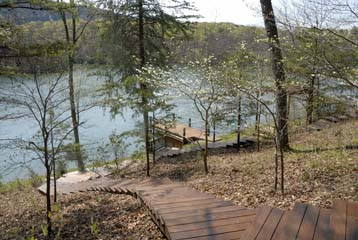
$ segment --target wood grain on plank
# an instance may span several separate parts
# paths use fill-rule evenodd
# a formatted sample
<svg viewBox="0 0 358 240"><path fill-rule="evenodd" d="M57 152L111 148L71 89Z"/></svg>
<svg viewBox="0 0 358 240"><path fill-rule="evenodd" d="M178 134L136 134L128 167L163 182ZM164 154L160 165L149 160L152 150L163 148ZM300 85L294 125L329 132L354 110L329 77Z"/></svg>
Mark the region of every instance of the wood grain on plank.
<svg viewBox="0 0 358 240"><path fill-rule="evenodd" d="M191 230L204 229L202 228L216 227L225 225L229 224L246 223L252 223L253 219L254 219L255 215L250 215L252 216L246 216L230 218L216 220L203 222L193 223L180 225L176 225L168 227L168 230L170 233L179 232Z"/></svg>
<svg viewBox="0 0 358 240"><path fill-rule="evenodd" d="M202 229L179 232L176 232L171 234L171 239L173 240L186 239L191 239L191 238L207 236L216 235L222 233L233 232L242 231L246 230L249 226L249 223L243 223L231 224L227 221L227 225L215 227L210 227Z"/></svg>
<svg viewBox="0 0 358 240"><path fill-rule="evenodd" d="M313 239L317 223L320 211L320 208L314 206L308 205L306 211L296 238L298 240L302 240Z"/></svg>
<svg viewBox="0 0 358 240"><path fill-rule="evenodd" d="M277 226L279 223L283 214L283 211L279 209L274 208L271 212L261 230L258 235L256 239L259 240L264 240L271 239L275 231Z"/></svg>
<svg viewBox="0 0 358 240"><path fill-rule="evenodd" d="M210 209L210 213L227 212L243 210L245 210L247 209L241 206L235 206L237 205L233 206L229 206L217 207ZM185 217L201 215L206 214L208 211L205 209L195 209L197 210L192 210L184 211L180 213L180 217ZM174 219L178 218L178 214L176 213L167 213L165 214L160 214L166 219ZM254 214L254 213L255 212L251 213Z"/></svg>
<svg viewBox="0 0 358 240"><path fill-rule="evenodd" d="M203 222L221 219L231 218L236 217L254 215L256 211L252 210L238 210L236 211L224 212L212 213L209 211L205 214L196 216L182 217L179 216L175 219L166 219L165 222L166 226L170 226L177 225L193 223L199 222Z"/></svg>
<svg viewBox="0 0 358 240"><path fill-rule="evenodd" d="M261 230L266 221L272 210L272 208L270 207L265 206L258 209L253 223L250 228L248 228L246 232L244 234L243 239L252 240L256 239L257 236Z"/></svg>
<svg viewBox="0 0 358 240"><path fill-rule="evenodd" d="M314 240L330 240L332 237L332 233L330 230L330 218L332 211L327 209L321 208L316 227L314 236Z"/></svg>

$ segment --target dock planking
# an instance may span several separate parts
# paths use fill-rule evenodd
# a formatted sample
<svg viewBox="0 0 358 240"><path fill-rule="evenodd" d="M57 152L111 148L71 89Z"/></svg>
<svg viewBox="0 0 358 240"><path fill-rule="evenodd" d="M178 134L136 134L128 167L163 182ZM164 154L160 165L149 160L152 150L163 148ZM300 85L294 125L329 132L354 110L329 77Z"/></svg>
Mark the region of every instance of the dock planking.
<svg viewBox="0 0 358 240"><path fill-rule="evenodd" d="M327 209L299 203L294 207L292 211L283 211L273 208L267 207L259 208L252 225L246 230L245 235L240 239L249 240L260 240L258 239L271 240L289 239L300 240L358 240L358 203L356 202L341 200L333 200L333 209Z"/></svg>

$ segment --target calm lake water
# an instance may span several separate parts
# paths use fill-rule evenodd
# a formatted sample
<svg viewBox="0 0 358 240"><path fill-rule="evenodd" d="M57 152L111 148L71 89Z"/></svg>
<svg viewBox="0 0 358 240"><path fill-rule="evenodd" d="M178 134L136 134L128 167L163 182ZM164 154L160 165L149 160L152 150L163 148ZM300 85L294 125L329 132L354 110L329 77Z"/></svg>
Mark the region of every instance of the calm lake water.
<svg viewBox="0 0 358 240"><path fill-rule="evenodd" d="M120 133L124 131L132 130L136 127L136 123L141 120L141 116L135 116L133 110L124 108L122 116L118 115L114 119L109 110L101 106L96 106L80 114L80 121L85 123L80 128L80 134L81 142L85 147L87 156L89 160L99 158L97 150L99 146L103 146L109 142L108 138L112 132ZM29 168L40 174L44 174L44 167L40 161L29 162L32 156L31 153L17 149L0 148L0 173L3 181L10 181L19 178L25 178L29 176ZM0 139L12 139L17 138L30 139L38 132L38 128L35 122L30 119L20 119L14 120L0 121ZM96 76L88 76L88 71L77 71L75 77L77 88L81 89L82 95L86 95L81 98L82 102L98 100L98 91L105 78ZM188 99L178 96L172 96L172 102L176 104L174 111L179 121L187 124L189 118L191 118L193 127L203 129L203 124L199 117L199 115L194 106ZM235 130L235 124L230 125L222 125L218 127L218 135L231 132ZM131 154L139 147L136 144L132 144L127 150L127 155ZM0 80L0 86L2 89L11 88L6 80ZM246 124L248 125L254 122L254 116L246 116ZM23 162L27 164L18 168L11 168L10 172L8 167ZM305 113L297 111L293 114L295 118L300 117ZM1 112L14 110L0 106ZM127 142L132 143L136 142L136 138L129 138ZM296 107L300 107L300 101L292 101ZM74 167L75 163L71 163L68 167ZM262 117L263 121L265 121L265 116ZM272 98L272 96L267 96L267 98ZM27 80L30 85L31 81Z"/></svg>

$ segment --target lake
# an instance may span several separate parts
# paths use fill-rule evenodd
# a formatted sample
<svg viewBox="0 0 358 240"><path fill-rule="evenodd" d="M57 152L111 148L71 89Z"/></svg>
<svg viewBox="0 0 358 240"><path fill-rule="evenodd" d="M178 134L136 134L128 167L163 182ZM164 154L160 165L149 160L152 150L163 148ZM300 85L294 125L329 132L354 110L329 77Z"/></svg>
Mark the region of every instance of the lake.
<svg viewBox="0 0 358 240"><path fill-rule="evenodd" d="M102 106L96 106L80 114L80 121L85 123L79 128L80 134L81 144L85 146L86 154L90 160L95 159L100 157L97 151L98 147L105 146L109 141L110 134L114 132L119 133L126 131L132 130L136 127L136 123L142 119L141 116L136 115L134 111L130 109L124 109L121 115L117 115L114 119L110 112L110 109ZM39 174L44 174L45 171L41 161L28 162L32 155L26 151L14 148L0 148L0 173L3 181L10 181L19 178L25 178L29 176L30 169ZM0 139L12 139L16 138L31 139L38 131L36 123L28 119L12 120L0 121ZM99 98L98 91L104 81L104 77L94 76L92 73L89 77L89 71L82 70L75 73L75 78L76 88L80 90L81 102L90 102ZM172 101L176 105L173 111L176 115L176 119L188 125L188 119L192 118L192 126L196 128L203 129L203 123L192 102L184 97L180 96L172 96ZM217 133L218 135L235 131L236 123L229 125L222 125L217 127ZM127 148L126 154L130 156L138 147L136 139L132 137L127 140L133 144ZM254 120L253 114L247 113L246 119L246 125L252 124ZM0 83L2 89L10 88L11 84L5 80L1 80ZM294 111L295 118L302 117L305 112L299 111ZM14 168L9 171L8 167L21 163L25 165ZM0 106L2 112L15 110ZM300 100L298 99L291 104L298 106L301 106ZM75 167L75 163L71 163L68 167ZM21 79L31 84L31 80ZM265 97L272 98L272 94ZM261 118L265 121L265 115Z"/></svg>

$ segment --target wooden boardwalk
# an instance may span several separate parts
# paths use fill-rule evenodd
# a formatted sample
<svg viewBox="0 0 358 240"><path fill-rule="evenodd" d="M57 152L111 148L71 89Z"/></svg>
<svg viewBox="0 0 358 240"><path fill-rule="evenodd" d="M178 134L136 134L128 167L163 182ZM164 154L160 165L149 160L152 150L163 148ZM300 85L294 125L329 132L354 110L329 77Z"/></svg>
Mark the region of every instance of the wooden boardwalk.
<svg viewBox="0 0 358 240"><path fill-rule="evenodd" d="M199 240L229 240L233 239L254 240L289 240L293 239L306 240L358 240L358 203L340 200L335 200L332 209L326 209L304 204L296 204L293 210L287 211L265 206L257 209L249 209L193 189L182 184L173 182L168 179L158 179L150 178L143 180L113 180L106 178L79 183L77 185L61 186L65 193L72 193L80 191L95 191L116 194L127 194L137 198L141 201L162 233L170 240L188 239Z"/></svg>
<svg viewBox="0 0 358 240"><path fill-rule="evenodd" d="M251 225L256 214L256 210L251 210L228 201L197 191L178 183L174 183L167 179L162 180L152 179L138 182L134 180L117 184L105 186L100 186L88 188L89 191L97 191L128 194L136 197L141 200L151 216L153 220L167 238L172 240L187 239L239 239L247 228Z"/></svg>

